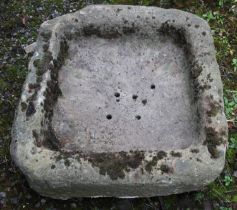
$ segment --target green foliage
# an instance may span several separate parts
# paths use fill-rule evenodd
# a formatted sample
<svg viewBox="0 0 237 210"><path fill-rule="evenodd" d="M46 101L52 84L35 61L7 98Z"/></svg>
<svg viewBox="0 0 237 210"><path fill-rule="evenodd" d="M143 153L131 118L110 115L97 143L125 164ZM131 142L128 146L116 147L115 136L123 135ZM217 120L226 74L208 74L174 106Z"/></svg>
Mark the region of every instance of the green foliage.
<svg viewBox="0 0 237 210"><path fill-rule="evenodd" d="M200 203L202 203L205 197L205 194L202 192L197 192L195 195L194 199L196 199L194 200Z"/></svg>
<svg viewBox="0 0 237 210"><path fill-rule="evenodd" d="M232 60L232 64L234 68L234 71L237 71L237 58L233 58Z"/></svg>
<svg viewBox="0 0 237 210"><path fill-rule="evenodd" d="M233 137L230 137L229 144L229 148L232 149L237 149L237 138Z"/></svg>
<svg viewBox="0 0 237 210"><path fill-rule="evenodd" d="M226 207L220 207L219 210L234 210L232 208Z"/></svg>
<svg viewBox="0 0 237 210"><path fill-rule="evenodd" d="M215 20L216 18L213 13L212 11L208 11L208 12L203 14L202 16L206 21L210 22L211 20Z"/></svg>
<svg viewBox="0 0 237 210"><path fill-rule="evenodd" d="M229 138L229 144L228 149L226 155L226 157L227 163L230 168L235 167L236 163L237 153L237 134L231 134Z"/></svg>
<svg viewBox="0 0 237 210"><path fill-rule="evenodd" d="M218 0L218 5L219 7L223 7L224 5L225 0Z"/></svg>
<svg viewBox="0 0 237 210"><path fill-rule="evenodd" d="M237 91L232 91L226 90L225 92L224 101L225 109L225 113L227 117L227 119L236 118L235 113L237 110Z"/></svg>
<svg viewBox="0 0 237 210"><path fill-rule="evenodd" d="M215 20L219 23L222 24L224 23L224 18L222 14L221 15L219 11L212 12L214 11L208 11L208 12L203 14L202 17L209 22Z"/></svg>
<svg viewBox="0 0 237 210"><path fill-rule="evenodd" d="M227 175L225 177L224 175L224 180L223 181L226 187L227 186L231 186L229 185L233 183L233 178L231 176Z"/></svg>

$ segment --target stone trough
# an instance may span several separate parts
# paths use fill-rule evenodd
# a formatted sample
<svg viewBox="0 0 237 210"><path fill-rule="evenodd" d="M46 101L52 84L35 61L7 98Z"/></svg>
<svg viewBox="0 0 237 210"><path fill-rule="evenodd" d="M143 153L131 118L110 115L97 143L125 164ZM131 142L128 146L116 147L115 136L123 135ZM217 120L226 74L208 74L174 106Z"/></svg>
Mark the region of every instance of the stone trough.
<svg viewBox="0 0 237 210"><path fill-rule="evenodd" d="M223 169L227 139L227 126L223 108L222 85L209 26L204 20L192 14L172 9L168 10L154 7L116 6L97 5L87 7L77 12L69 14L44 22L40 28L36 49L29 65L29 73L24 85L20 103L17 110L12 132L11 154L16 164L25 175L31 187L44 196L63 199L79 197L115 196L120 197L145 197L178 193L200 189L215 179Z"/></svg>

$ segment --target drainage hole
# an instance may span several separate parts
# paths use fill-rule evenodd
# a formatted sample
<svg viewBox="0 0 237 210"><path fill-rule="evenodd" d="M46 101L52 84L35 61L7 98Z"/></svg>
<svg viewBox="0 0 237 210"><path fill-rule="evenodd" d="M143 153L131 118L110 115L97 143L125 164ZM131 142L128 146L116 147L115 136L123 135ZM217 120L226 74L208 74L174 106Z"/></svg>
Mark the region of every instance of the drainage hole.
<svg viewBox="0 0 237 210"><path fill-rule="evenodd" d="M138 97L137 95L133 95L132 97L135 101Z"/></svg>
<svg viewBox="0 0 237 210"><path fill-rule="evenodd" d="M140 115L136 115L135 117L138 121L139 119L140 121L141 117Z"/></svg>
<svg viewBox="0 0 237 210"><path fill-rule="evenodd" d="M115 97L120 97L120 93L116 92L114 94Z"/></svg>
<svg viewBox="0 0 237 210"><path fill-rule="evenodd" d="M143 105L146 105L147 103L147 99L143 99L142 102Z"/></svg>
<svg viewBox="0 0 237 210"><path fill-rule="evenodd" d="M155 89L155 85L153 84L151 84L150 88L153 89Z"/></svg>
<svg viewBox="0 0 237 210"><path fill-rule="evenodd" d="M110 114L109 114L105 117L109 120L113 119L112 118L112 115Z"/></svg>

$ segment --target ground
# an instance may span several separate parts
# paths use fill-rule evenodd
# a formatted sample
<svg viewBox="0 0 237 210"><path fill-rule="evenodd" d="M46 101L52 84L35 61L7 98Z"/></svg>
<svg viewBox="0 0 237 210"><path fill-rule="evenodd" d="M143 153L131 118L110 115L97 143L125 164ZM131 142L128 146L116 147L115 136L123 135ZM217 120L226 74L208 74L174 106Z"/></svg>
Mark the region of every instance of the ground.
<svg viewBox="0 0 237 210"><path fill-rule="evenodd" d="M15 209L44 210L54 210L69 209L82 210L86 209L99 210L141 210L168 210L181 209L185 210L202 209L209 210L213 209L218 210L232 210L237 209L237 161L235 161L237 157L237 0L165 0L161 1L157 0L108 0L103 3L112 4L123 4L157 6L176 8L196 14L208 21L211 27L215 42L215 46L217 51L217 57L224 85L224 94L225 110L228 121L229 131L229 146L226 157L226 165L224 171L216 181L201 191L170 196L138 199L119 199L111 198L89 199L74 199L66 201L60 201L42 197L29 188L24 177L11 161L9 153L10 135L11 126L14 116L14 111L18 102L24 80L27 73L27 66L30 56L27 56L23 48L27 45L32 43L36 40L38 27L44 21L66 13L75 11L89 4L96 3L101 3L104 1L82 0L1 0L0 5L0 95L1 98L0 103L0 209L11 210Z"/></svg>

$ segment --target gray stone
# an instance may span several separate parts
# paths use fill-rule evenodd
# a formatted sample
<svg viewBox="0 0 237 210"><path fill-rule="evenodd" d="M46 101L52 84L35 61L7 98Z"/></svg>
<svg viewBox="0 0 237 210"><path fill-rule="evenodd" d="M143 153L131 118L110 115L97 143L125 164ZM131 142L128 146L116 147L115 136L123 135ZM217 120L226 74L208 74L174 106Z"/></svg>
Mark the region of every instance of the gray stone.
<svg viewBox="0 0 237 210"><path fill-rule="evenodd" d="M35 51L37 44L38 43L34 42L31 44L26 46L24 49L27 55L28 54L33 53Z"/></svg>
<svg viewBox="0 0 237 210"><path fill-rule="evenodd" d="M227 142L227 125L223 107L223 94L221 78L215 56L213 41L208 24L200 18L189 13L171 9L167 10L153 7L115 6L96 5L87 7L77 12L69 14L44 22L40 29L35 52L29 64L29 73L26 80L12 130L11 154L16 164L25 175L31 187L42 195L57 198L112 196L121 197L142 197L173 194L200 189L215 179L223 169Z"/></svg>

